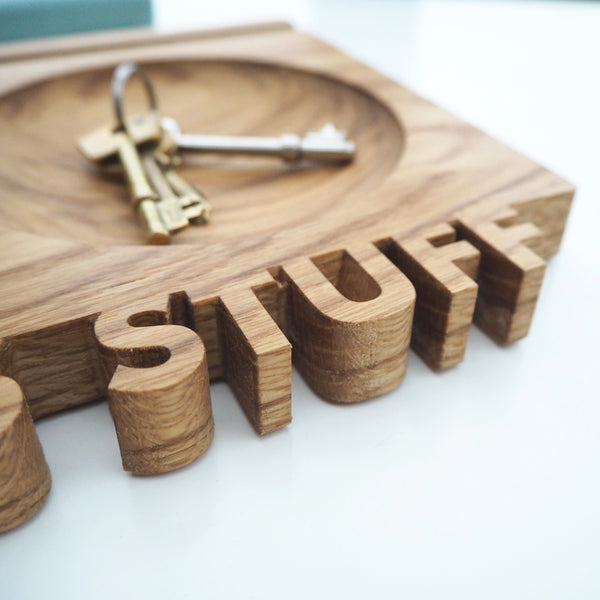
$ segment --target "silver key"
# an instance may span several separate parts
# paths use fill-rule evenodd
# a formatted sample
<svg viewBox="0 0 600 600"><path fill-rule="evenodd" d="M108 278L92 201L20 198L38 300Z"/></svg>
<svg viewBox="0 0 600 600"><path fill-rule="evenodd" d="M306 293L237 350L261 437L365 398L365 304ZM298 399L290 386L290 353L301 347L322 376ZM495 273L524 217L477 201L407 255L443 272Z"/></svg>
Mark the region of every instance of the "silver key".
<svg viewBox="0 0 600 600"><path fill-rule="evenodd" d="M353 161L356 151L356 144L347 138L345 133L335 128L330 122L318 131L311 131L302 136L295 134L285 134L279 137L255 137L184 134L175 119L163 117L161 121L162 126L170 135L178 150L184 152L216 153L223 154L239 154L255 156L276 156L290 162L305 160L310 161L344 163Z"/></svg>

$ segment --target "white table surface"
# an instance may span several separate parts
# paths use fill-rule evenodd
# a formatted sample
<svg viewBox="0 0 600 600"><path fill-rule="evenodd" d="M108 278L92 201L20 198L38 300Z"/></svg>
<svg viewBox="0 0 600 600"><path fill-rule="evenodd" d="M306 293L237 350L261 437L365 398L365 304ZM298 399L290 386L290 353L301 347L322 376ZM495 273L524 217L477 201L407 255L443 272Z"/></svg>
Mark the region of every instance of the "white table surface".
<svg viewBox="0 0 600 600"><path fill-rule="evenodd" d="M294 373L292 426L263 438L256 436L224 383L211 387L217 432L207 455L181 471L145 479L123 473L108 406L99 404L42 420L37 426L54 480L48 503L32 521L0 538L0 599L42 599L321 599L387 598L476 599L594 599L600 597L600 394L598 390L600 203L600 5L589 2L395 2L391 1L209 2L155 0L156 25L162 29L186 29L230 22L283 18L326 39L527 154L577 184L578 191L560 253L551 260L529 337L508 348L499 348L474 327L463 364L443 374L433 374L412 354L405 382L393 393L358 406L340 407L319 400Z"/></svg>

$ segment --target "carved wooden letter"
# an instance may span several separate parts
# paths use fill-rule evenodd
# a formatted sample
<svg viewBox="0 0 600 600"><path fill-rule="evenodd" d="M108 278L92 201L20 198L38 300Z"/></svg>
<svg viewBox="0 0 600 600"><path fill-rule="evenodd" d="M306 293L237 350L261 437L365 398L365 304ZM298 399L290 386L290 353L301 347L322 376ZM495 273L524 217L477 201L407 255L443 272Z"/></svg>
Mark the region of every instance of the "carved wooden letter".
<svg viewBox="0 0 600 600"><path fill-rule="evenodd" d="M284 264L279 277L288 283L290 288L286 320L286 334L292 342L295 361L303 376L316 393L327 399L339 402L356 402L379 395L397 386L405 375L414 305L415 291L408 279L382 254L370 243L346 251L336 252L313 259L302 258Z"/></svg>
<svg viewBox="0 0 600 600"><path fill-rule="evenodd" d="M107 368L113 372L108 391L110 409L115 423L124 469L139 474L159 473L176 469L190 463L206 451L212 440L214 432L205 349L200 338L188 328L177 325L166 325L165 312L149 310L131 315L131 310L102 313L96 323L95 330L106 359Z"/></svg>
<svg viewBox="0 0 600 600"><path fill-rule="evenodd" d="M0 376L0 532L13 528L27 520L40 509L48 495L51 483L49 470L30 413L19 385L12 379Z"/></svg>
<svg viewBox="0 0 600 600"><path fill-rule="evenodd" d="M220 320L223 339L223 358L225 375L241 406L258 433L265 434L291 423L291 345L256 296L248 287L224 292L220 298Z"/></svg>
<svg viewBox="0 0 600 600"><path fill-rule="evenodd" d="M455 242L456 232L450 225L440 224L417 237L384 240L380 245L388 256L410 279L416 289L417 295L412 336L412 348L433 369L444 369L456 365L463 359L476 300L478 287L475 281L479 263L479 252L466 241Z"/></svg>
<svg viewBox="0 0 600 600"><path fill-rule="evenodd" d="M481 222L477 219L462 216L457 224L458 233L481 251L481 259L478 278L479 290L475 312L475 323L496 341L503 344L510 343L524 337L528 332L545 272L546 262L523 243L540 237L540 230L530 222L502 228L498 223L501 218Z"/></svg>

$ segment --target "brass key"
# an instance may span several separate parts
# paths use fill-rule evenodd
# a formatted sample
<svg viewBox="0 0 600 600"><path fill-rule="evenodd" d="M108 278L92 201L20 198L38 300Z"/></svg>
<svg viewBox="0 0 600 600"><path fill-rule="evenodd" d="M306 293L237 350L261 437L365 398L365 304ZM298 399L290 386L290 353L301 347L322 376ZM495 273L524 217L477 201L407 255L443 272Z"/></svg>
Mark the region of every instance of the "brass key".
<svg viewBox="0 0 600 600"><path fill-rule="evenodd" d="M116 132L119 148L119 155L130 190L133 205L149 234L148 242L152 244L170 244L171 223L166 222L161 207L162 201L161 192L151 185L147 178L143 160L138 153L136 146L125 132Z"/></svg>
<svg viewBox="0 0 600 600"><path fill-rule="evenodd" d="M208 221L211 205L202 193L179 176L175 169L175 157L169 153L173 147L167 133L157 128L155 115L148 113L129 120L126 130L103 128L80 139L78 145L83 154L102 168L108 170L123 170L130 189L132 203L149 233L148 242L154 244L167 244L170 240L170 234L187 227L190 221Z"/></svg>
<svg viewBox="0 0 600 600"><path fill-rule="evenodd" d="M189 220L184 212L183 204L180 198L176 195L166 179L155 157L154 151L147 151L142 153L141 160L144 169L149 181L158 195L159 199L156 203L156 208L161 218L170 234L189 226Z"/></svg>
<svg viewBox="0 0 600 600"><path fill-rule="evenodd" d="M81 139L79 146L86 156L93 159L101 168L112 170L117 166L121 167L130 190L132 205L140 217L149 234L148 242L152 244L169 244L170 234L187 227L192 219L208 221L210 206L205 196L176 173L171 158L156 150L156 144L149 142L138 148L127 132L102 130Z"/></svg>
<svg viewBox="0 0 600 600"><path fill-rule="evenodd" d="M179 159L178 151L187 150L218 153L278 156L287 161L307 160L321 162L347 163L353 160L356 149L354 142L348 139L345 133L328 124L318 131L310 131L303 136L288 134L275 138L261 137L191 136L182 133L174 120L160 117L153 87L143 69L133 63L121 63L113 74L112 91L117 127L96 132L80 140L79 147L85 156L107 169L121 166L129 186L133 205L149 233L148 242L155 244L170 243L170 234L186 227L194 220L209 221L210 206L205 196L176 173L175 165ZM126 85L133 75L139 77L144 86L149 104L149 110L138 118L126 119L124 113L124 99Z"/></svg>
<svg viewBox="0 0 600 600"><path fill-rule="evenodd" d="M163 175L167 183L179 200L181 207L186 218L192 221L201 220L207 223L210 217L211 206L205 195L198 189L189 183L178 174L174 165L174 158L161 152L156 152L154 156L155 160L160 166Z"/></svg>
<svg viewBox="0 0 600 600"><path fill-rule="evenodd" d="M168 244L170 240L170 232L163 220L157 205L159 194L151 185L146 175L138 149L129 134L124 131L103 129L93 132L79 141L79 147L83 154L102 166L120 164L124 173L130 192L132 204L142 221L149 234L148 241L153 244Z"/></svg>

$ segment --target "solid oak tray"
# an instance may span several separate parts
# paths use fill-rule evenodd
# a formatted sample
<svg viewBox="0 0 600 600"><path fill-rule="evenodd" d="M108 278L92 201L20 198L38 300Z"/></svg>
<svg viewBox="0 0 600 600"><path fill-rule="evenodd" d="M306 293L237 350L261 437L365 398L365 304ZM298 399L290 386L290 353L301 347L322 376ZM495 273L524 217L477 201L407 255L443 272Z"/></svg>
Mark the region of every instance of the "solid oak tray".
<svg viewBox="0 0 600 600"><path fill-rule="evenodd" d="M291 422L291 357L315 393L334 402L357 402L395 388L405 375L409 344L434 369L448 368L462 360L472 319L497 342L508 343L527 335L548 257L557 252L574 191L569 183L396 83L315 38L278 23L212 32L162 36L153 33L115 34L9 47L0 52L0 125L3 143L0 153L0 374L0 498L0 532L24 521L41 506L49 490L49 472L31 419L108 396L125 468L136 473L159 473L187 464L207 449L214 435L208 379L226 378L253 426L261 435ZM111 119L109 88L113 67L124 59L143 63L156 87L162 110L192 132L261 135L316 129L331 120L357 142L356 162L346 167L291 167L274 160L220 159L208 156L185 162L180 173L210 196L213 206L212 223L175 234L171 247L146 247L122 181L100 176L76 150L76 139Z"/></svg>

